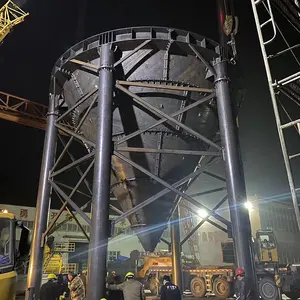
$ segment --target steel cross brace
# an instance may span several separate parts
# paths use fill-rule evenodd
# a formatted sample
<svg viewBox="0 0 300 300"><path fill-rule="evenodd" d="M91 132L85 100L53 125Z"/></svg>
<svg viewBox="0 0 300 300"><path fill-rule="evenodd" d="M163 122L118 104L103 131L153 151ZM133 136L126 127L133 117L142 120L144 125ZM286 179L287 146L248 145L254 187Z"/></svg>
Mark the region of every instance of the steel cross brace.
<svg viewBox="0 0 300 300"><path fill-rule="evenodd" d="M209 145L221 151L221 147L207 138L179 121L174 118L163 112L157 108L146 102L140 97L134 93L125 88L119 84L117 82L116 87L117 88L122 91L126 94L133 98L133 100L143 107L149 111L150 111L159 117L162 117L173 123L177 125L189 133L193 135L201 140L205 142Z"/></svg>
<svg viewBox="0 0 300 300"><path fill-rule="evenodd" d="M153 202L171 191L169 188L166 188L161 191L147 199L130 210L124 213L118 217L113 220L113 223L116 223L120 221L134 213ZM199 176L203 172L202 168L192 173L173 184L172 186L176 188L182 185L190 180Z"/></svg>
<svg viewBox="0 0 300 300"><path fill-rule="evenodd" d="M119 153L116 151L114 151L114 155L116 156L125 162L134 167L143 173L147 175L170 190L183 198L189 202L197 207L206 209L209 215L213 216L215 218L219 221L228 226L230 225L230 222L224 218L197 201L181 191L176 188L153 174L136 163L132 161L123 155Z"/></svg>
<svg viewBox="0 0 300 300"><path fill-rule="evenodd" d="M179 115L190 110L191 109L207 102L215 97L215 93L211 93L210 95L205 96L191 104L171 114L170 117L174 118ZM169 120L166 118L161 118L160 120L154 123L148 127L144 129L138 130L135 132L134 132L115 142L116 145L119 145L130 139L135 137L145 132L150 130L159 125Z"/></svg>
<svg viewBox="0 0 300 300"><path fill-rule="evenodd" d="M215 224L212 224L210 220L209 221L210 216L208 216L202 220L199 224L195 226L189 234L181 241L181 245L183 245L198 229L207 221L221 230L227 233L228 231L223 227L213 222ZM228 199L228 198L227 194L226 196L221 199L221 201L211 210L214 212L220 207L221 207L224 202ZM193 213L197 215L199 215L194 211L192 210L188 207L185 208L188 209ZM230 224L224 224L231 228L231 224L229 221Z"/></svg>

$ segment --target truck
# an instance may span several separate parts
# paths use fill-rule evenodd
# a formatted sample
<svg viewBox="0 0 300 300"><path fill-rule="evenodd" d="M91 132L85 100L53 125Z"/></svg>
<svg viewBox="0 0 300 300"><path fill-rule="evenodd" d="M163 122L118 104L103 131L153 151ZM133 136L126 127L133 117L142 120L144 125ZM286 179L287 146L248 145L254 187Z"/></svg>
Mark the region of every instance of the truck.
<svg viewBox="0 0 300 300"><path fill-rule="evenodd" d="M300 298L300 264L281 265L279 262L278 249L275 233L271 230L258 230L254 239L253 243L255 254L255 262L259 293L262 299L267 300L273 300L280 299L280 293L284 294L293 300ZM212 293L219 298L226 299L234 294L234 276L235 268L234 264L221 266L193 266L186 264L183 260L183 281L185 289L189 289L194 297L203 297L208 293ZM162 255L157 254L155 255L151 254L139 258L136 268L136 276L144 282L146 288L150 289L153 294L158 294L162 280L163 275L172 275L172 262L171 255L167 256L163 253Z"/></svg>

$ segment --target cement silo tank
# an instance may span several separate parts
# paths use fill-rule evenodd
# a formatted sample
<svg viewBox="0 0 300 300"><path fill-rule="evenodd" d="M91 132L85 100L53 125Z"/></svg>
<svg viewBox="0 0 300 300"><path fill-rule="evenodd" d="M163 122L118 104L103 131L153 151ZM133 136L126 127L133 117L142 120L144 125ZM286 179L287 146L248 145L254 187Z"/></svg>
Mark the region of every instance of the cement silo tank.
<svg viewBox="0 0 300 300"><path fill-rule="evenodd" d="M111 41L116 50L115 55L115 60L120 62L115 67L116 80L122 80L144 82L148 83L207 88L212 88L211 77L203 60L197 58L192 48L196 49L207 61L212 61L216 57L219 48L217 43L193 33L175 29L156 27L141 27L115 30L97 35L80 42L68 50L57 62L53 72L56 78L56 91L63 93L65 101L69 107L73 106L81 97L97 88L99 79L96 73L85 70L70 60L75 59L99 66L98 46ZM124 212L135 206L163 188L162 186L142 173L114 157L113 162L111 180L112 190ZM175 196L174 193L169 193L142 210L130 216L129 220L133 228L137 229L139 239L146 251L153 251L157 244L166 225ZM199 139L168 122L153 128L119 146L155 148L160 147L168 149L195 150L207 150L207 145ZM147 153L122 153L129 158L169 183L173 183L192 172L199 160L199 156ZM116 89L114 95L113 139L117 141L136 130L145 128L153 123L158 118L135 104L130 97ZM131 87L130 90L155 107L166 113L171 114L205 95L204 93L165 90L141 87ZM215 102L213 100L177 117L182 122L206 137L213 139L217 131L217 116ZM81 134L90 141L95 141L96 129L96 109L93 107L81 128ZM73 112L72 121L76 127L93 99L91 96L85 103L81 105Z"/></svg>

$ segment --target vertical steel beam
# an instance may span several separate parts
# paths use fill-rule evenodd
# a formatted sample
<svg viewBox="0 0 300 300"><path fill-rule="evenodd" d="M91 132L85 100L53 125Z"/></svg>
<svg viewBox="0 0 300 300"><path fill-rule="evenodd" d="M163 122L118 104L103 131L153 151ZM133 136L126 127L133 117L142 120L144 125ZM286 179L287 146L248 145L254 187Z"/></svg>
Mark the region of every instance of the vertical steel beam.
<svg viewBox="0 0 300 300"><path fill-rule="evenodd" d="M99 83L97 118L97 130L95 152L95 157L93 185L91 229L89 253L87 300L98 300L105 297L106 261L107 254L108 230L110 187L111 157L112 151L112 115L113 89L114 83L113 72L114 54L110 44L101 45L100 52Z"/></svg>
<svg viewBox="0 0 300 300"><path fill-rule="evenodd" d="M247 274L253 278L255 277L254 262L253 264L252 250L251 229L248 212L243 204L246 200L246 195L244 179L237 138L236 124L234 120L230 98L229 87L229 79L227 76L227 62L219 58L215 65L216 75L215 82L218 110L219 123L221 138L223 149L224 161L227 181L228 199L230 211L237 262L238 266L244 268Z"/></svg>
<svg viewBox="0 0 300 300"><path fill-rule="evenodd" d="M251 230L249 215L248 211L243 204L246 200L246 192L242 165L238 139L237 127L230 97L228 70L227 44L228 38L224 31L226 19L224 0L217 0L218 7L219 25L220 41L223 48L220 57L216 59L214 66L216 74L214 84L215 84L218 112L220 134L223 151L223 156L225 168L228 194L228 199L233 233L234 245L235 245L237 265L245 270L247 276L256 282L256 276L253 257Z"/></svg>
<svg viewBox="0 0 300 300"><path fill-rule="evenodd" d="M181 255L180 234L180 226L179 221L180 223L179 212L179 208L177 207L173 214L172 220L171 223L171 236L172 258L172 268L173 282L179 287L181 292L183 292L182 279L182 272Z"/></svg>
<svg viewBox="0 0 300 300"><path fill-rule="evenodd" d="M50 95L49 105L47 119L47 124L42 161L39 184L37 199L35 222L34 226L32 244L28 275L26 294L25 300L30 300L39 299L39 292L41 284L43 265L44 247L42 247L42 242L43 234L47 227L49 207L50 207L50 185L48 181L50 171L53 166L56 146L56 138L57 130L55 126L55 122L58 116L58 114L55 94Z"/></svg>

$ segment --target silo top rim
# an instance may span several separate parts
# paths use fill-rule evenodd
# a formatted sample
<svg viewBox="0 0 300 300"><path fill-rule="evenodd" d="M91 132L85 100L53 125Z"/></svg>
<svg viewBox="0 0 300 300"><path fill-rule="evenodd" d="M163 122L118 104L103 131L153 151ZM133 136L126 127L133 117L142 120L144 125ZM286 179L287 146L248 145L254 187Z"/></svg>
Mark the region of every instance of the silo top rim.
<svg viewBox="0 0 300 300"><path fill-rule="evenodd" d="M131 27L112 30L101 33L90 37L76 44L67 50L58 60L55 65L55 69L60 68L68 61L85 52L94 49L96 49L103 44L111 43L117 46L135 41L152 40L153 42L161 40L194 45L200 47L214 56L220 54L220 46L217 42L195 33L179 29L166 27L146 26L139 27ZM54 69L52 73L56 73Z"/></svg>

